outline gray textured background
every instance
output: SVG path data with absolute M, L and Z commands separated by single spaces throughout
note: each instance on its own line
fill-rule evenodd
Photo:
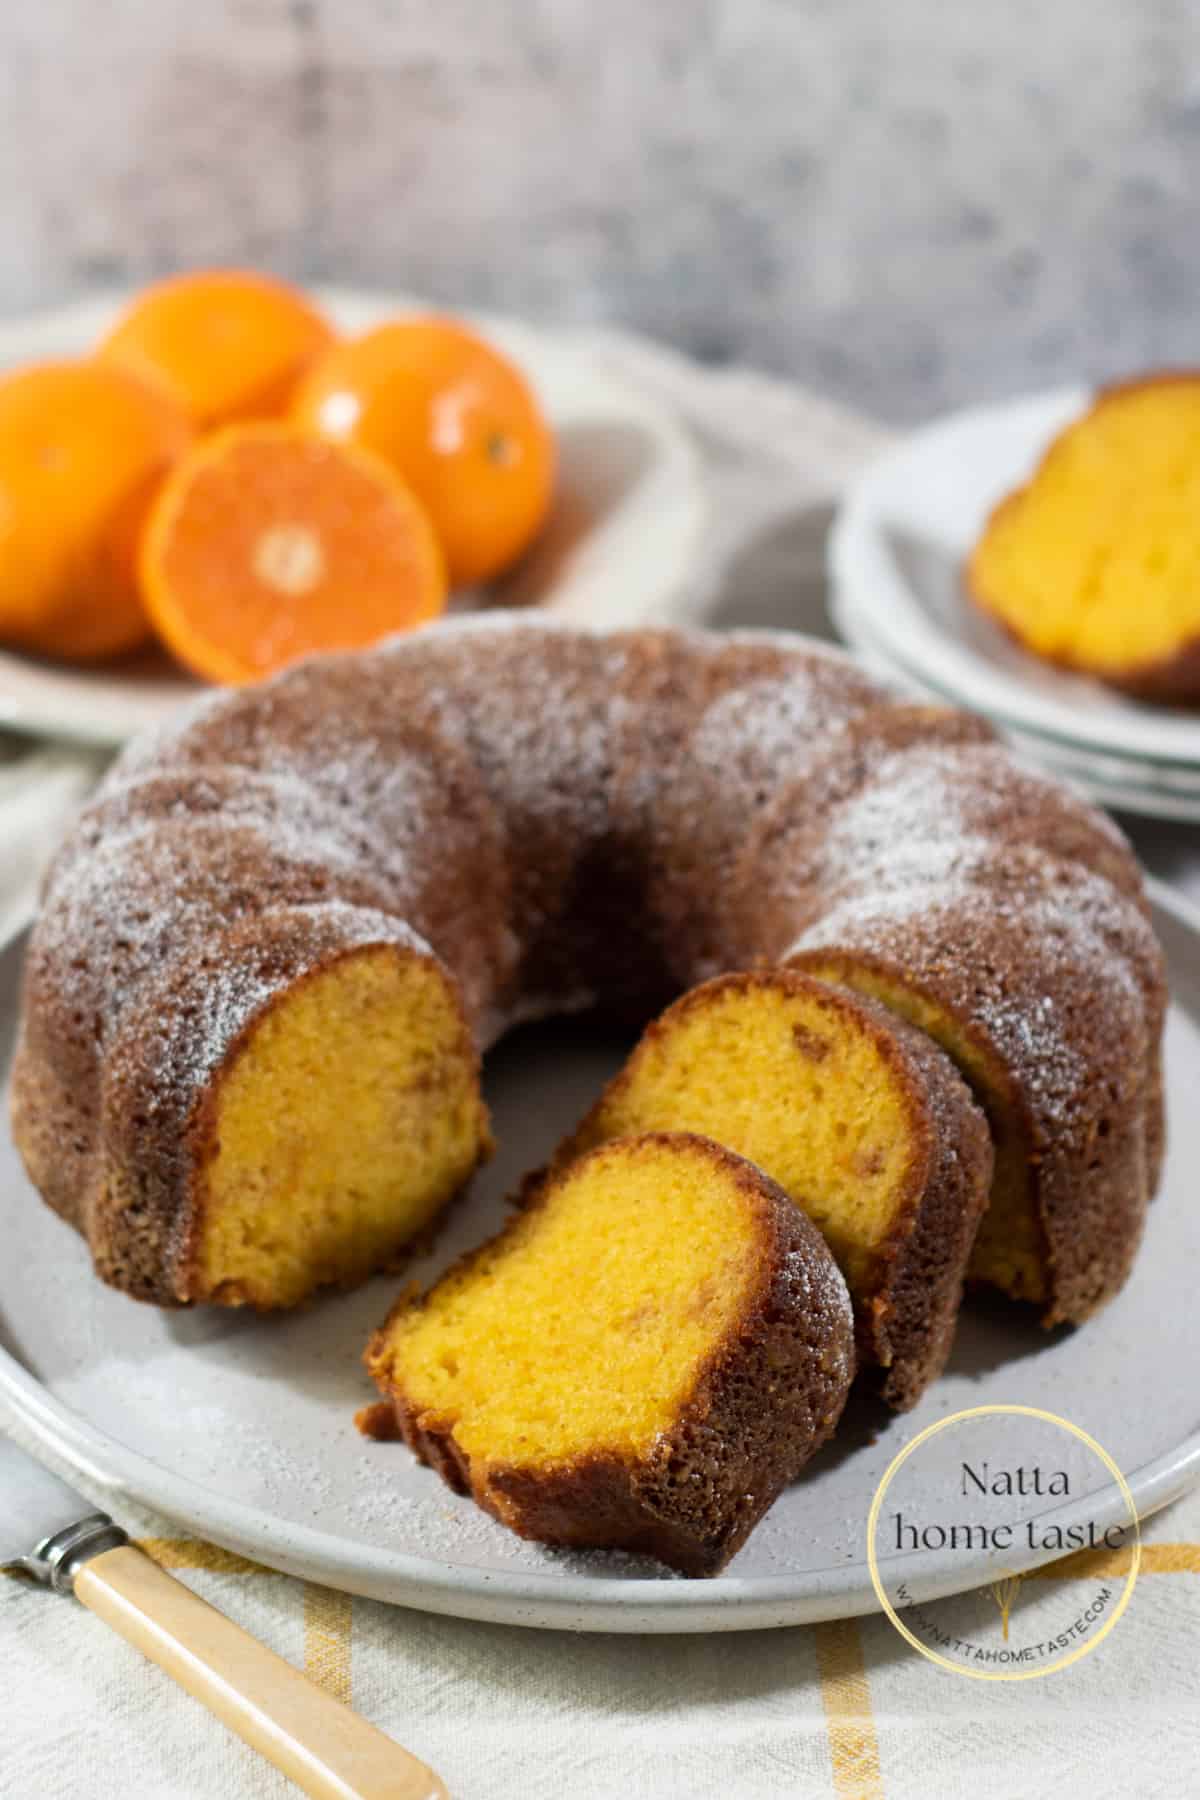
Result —
M 149 274 L 186 262 L 246 260 L 296 274 L 416 287 L 447 303 L 488 303 L 552 320 L 623 320 L 708 358 L 744 358 L 895 418 L 916 417 L 967 398 L 1200 356 L 1200 7 L 1192 0 L 139 0 L 0 0 L 0 309 L 16 309 L 67 296 L 89 282 Z

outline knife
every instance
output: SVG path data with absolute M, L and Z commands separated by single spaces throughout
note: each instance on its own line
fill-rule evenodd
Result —
M 0 1566 L 16 1567 L 59 1594 L 73 1596 L 169 1674 L 228 1727 L 317 1800 L 448 1800 L 446 1788 L 431 1770 L 171 1576 L 130 1543 L 124 1530 L 0 1433 Z

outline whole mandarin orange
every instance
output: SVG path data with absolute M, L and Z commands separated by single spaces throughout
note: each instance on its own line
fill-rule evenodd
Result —
M 188 272 L 147 287 L 135 298 L 97 347 L 100 359 L 119 363 L 142 377 L 163 382 L 200 430 L 239 420 L 277 416 L 286 410 L 297 381 L 315 357 L 335 341 L 331 326 L 297 288 L 265 275 L 234 270 Z
M 158 484 L 189 443 L 190 428 L 180 409 L 162 392 L 118 368 L 89 361 L 59 361 L 22 368 L 0 378 L 0 641 L 70 660 L 98 660 L 137 646 L 150 630 L 139 595 L 136 570 L 139 531 Z
M 553 491 L 554 437 L 532 390 L 520 372 L 497 349 L 456 321 L 435 316 L 391 321 L 327 351 L 298 386 L 291 415 L 295 422 L 328 438 L 363 445 L 387 460 L 404 478 L 426 507 L 442 545 L 454 585 L 482 582 L 500 573 L 523 552 L 544 521 Z

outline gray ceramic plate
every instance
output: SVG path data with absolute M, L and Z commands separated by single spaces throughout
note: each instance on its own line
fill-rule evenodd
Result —
M 1052 1409 L 1096 1436 L 1125 1472 L 1143 1513 L 1161 1506 L 1200 1478 L 1200 1310 L 1194 1301 L 1200 1232 L 1195 1183 L 1200 1157 L 1200 923 L 1161 888 L 1156 893 L 1157 923 L 1171 960 L 1173 988 L 1167 1063 L 1171 1140 L 1168 1168 L 1133 1281 L 1104 1315 L 1080 1330 L 1047 1335 L 1009 1309 L 966 1310 L 950 1369 L 915 1412 L 898 1419 L 855 1404 L 836 1439 L 777 1504 L 723 1577 L 707 1582 L 667 1578 L 658 1566 L 618 1555 L 556 1553 L 520 1541 L 448 1491 L 400 1446 L 365 1443 L 351 1416 L 371 1396 L 358 1359 L 363 1340 L 389 1304 L 394 1280 L 274 1320 L 210 1311 L 167 1315 L 129 1301 L 93 1280 L 81 1241 L 39 1203 L 4 1132 L 0 1146 L 0 1394 L 33 1432 L 75 1466 L 111 1484 L 114 1511 L 124 1495 L 145 1501 L 193 1531 L 281 1569 L 354 1592 L 448 1614 L 537 1626 L 636 1632 L 708 1631 L 781 1625 L 873 1611 L 876 1604 L 864 1553 L 869 1503 L 890 1460 L 923 1426 L 964 1407 L 1009 1402 Z M 415 1271 L 423 1277 L 494 1226 L 514 1178 L 541 1160 L 618 1061 L 622 1046 L 597 1040 L 583 1025 L 558 1025 L 517 1033 L 491 1056 L 487 1081 L 503 1149 L 467 1203 L 458 1209 L 436 1254 Z M 923 1566 L 925 1592 L 958 1592 L 990 1578 L 990 1568 L 961 1553 Z M 0 1069 L 9 1059 L 21 954 L 16 946 L 0 957 Z M 1115 1487 L 1087 1502 L 1100 1527 L 1124 1516 Z

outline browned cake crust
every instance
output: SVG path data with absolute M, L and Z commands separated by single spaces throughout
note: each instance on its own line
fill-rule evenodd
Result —
M 856 1308 L 861 1361 L 877 1364 L 880 1396 L 897 1411 L 910 1409 L 944 1368 L 952 1347 L 970 1255 L 989 1197 L 994 1155 L 986 1118 L 951 1062 L 927 1037 L 868 1001 L 860 1001 L 866 1014 L 874 1014 L 881 1033 L 893 1034 L 906 1068 L 912 1098 L 919 1111 L 922 1164 L 914 1174 L 910 1201 L 882 1255 L 876 1298 L 870 1316 Z
M 699 655 L 692 642 L 661 632 L 632 688 L 623 753 L 617 765 L 614 808 L 630 822 L 630 835 L 641 851 L 645 909 L 656 929 L 673 992 L 737 965 L 737 948 L 728 941 L 721 904 L 723 882 L 758 815 L 775 793 L 781 769 L 788 768 L 792 780 L 801 782 L 849 721 L 885 697 L 879 686 L 824 645 L 809 645 L 801 652 L 772 633 L 747 631 L 709 640 Z
M 836 862 L 849 818 L 855 830 L 843 858 L 888 865 L 890 853 L 907 854 L 945 844 L 948 852 L 1007 843 L 1035 846 L 1105 877 L 1118 891 L 1146 911 L 1140 867 L 1127 840 L 1115 824 L 1063 784 L 1018 762 L 983 720 L 952 708 L 887 704 L 858 716 L 805 780 L 779 787 L 746 837 L 740 861 L 730 876 L 728 906 L 743 915 L 737 935 L 762 953 L 807 915 L 816 917 L 845 872 Z
M 470 757 L 499 826 L 512 885 L 508 921 L 518 955 L 497 1003 L 504 1015 L 511 1006 L 524 1017 L 594 1000 L 625 977 L 631 958 L 641 959 L 632 926 L 634 895 L 617 887 L 617 858 L 611 814 L 611 786 L 625 696 L 637 650 L 637 636 L 618 633 L 605 640 L 561 626 L 530 621 L 517 630 L 496 630 L 483 616 L 477 626 L 426 634 L 419 644 L 402 639 L 382 652 L 390 704 L 431 726 Z
M 417 1302 L 404 1297 L 367 1347 L 366 1366 L 387 1397 L 391 1415 L 367 1408 L 359 1422 L 371 1435 L 398 1435 L 457 1492 L 466 1494 L 520 1536 L 562 1546 L 621 1548 L 648 1554 L 691 1576 L 712 1576 L 726 1565 L 776 1498 L 833 1432 L 848 1393 L 854 1366 L 852 1317 L 845 1286 L 820 1235 L 780 1189 L 753 1166 L 710 1141 L 687 1134 L 657 1134 L 630 1142 L 657 1145 L 664 1155 L 702 1151 L 731 1175 L 754 1217 L 759 1241 L 756 1281 L 740 1317 L 713 1348 L 674 1424 L 638 1462 L 597 1450 L 560 1466 L 532 1470 L 471 1460 L 455 1442 L 454 1420 L 416 1411 L 400 1387 L 389 1386 L 381 1365 L 391 1319 Z M 522 1196 L 523 1208 L 552 1206 L 558 1177 L 551 1174 Z M 625 1145 L 613 1145 L 591 1153 L 611 1161 L 618 1180 Z M 580 1245 L 580 1291 L 587 1290 L 588 1248 Z M 490 1246 L 455 1265 L 468 1270 Z

